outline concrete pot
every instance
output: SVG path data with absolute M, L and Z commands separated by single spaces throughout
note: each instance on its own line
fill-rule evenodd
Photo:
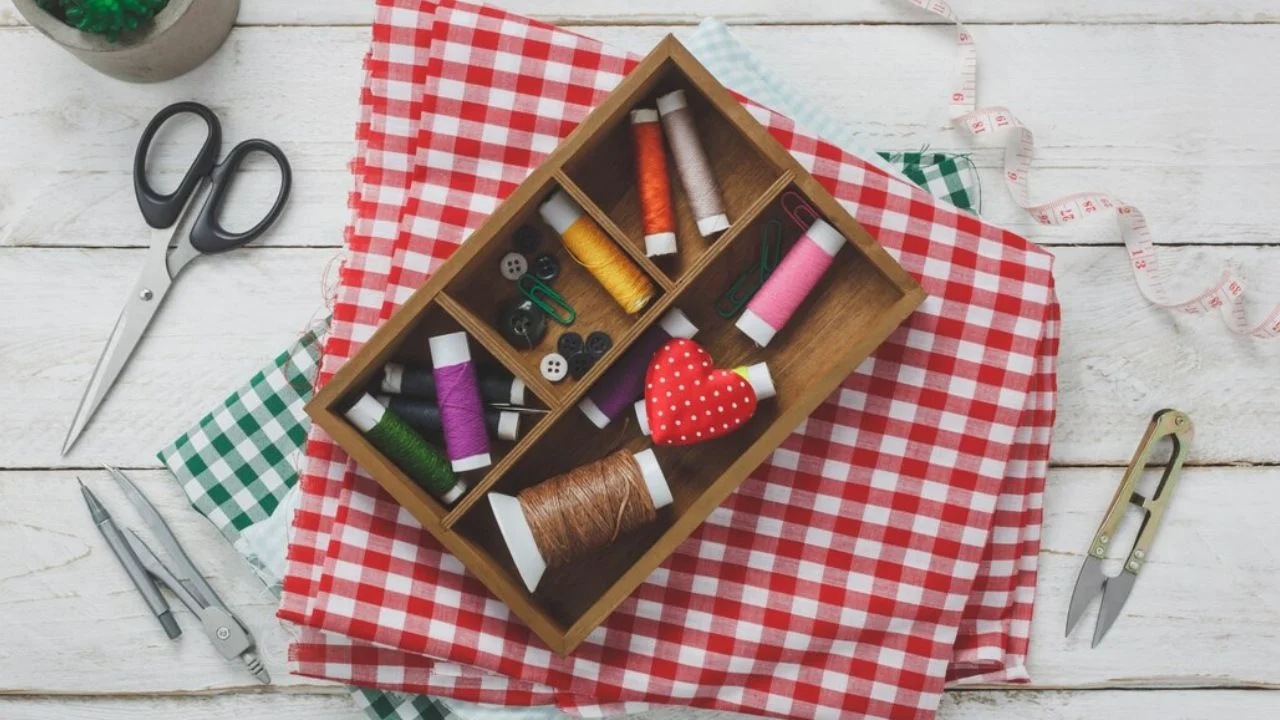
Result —
M 170 79 L 190 71 L 211 56 L 222 44 L 232 28 L 238 13 L 240 0 L 170 0 L 167 6 L 157 14 L 150 25 L 137 31 L 123 34 L 116 42 L 72 28 L 36 5 L 35 0 L 13 0 L 18 10 L 30 24 L 94 69 L 116 78 L 132 82 L 156 82 Z

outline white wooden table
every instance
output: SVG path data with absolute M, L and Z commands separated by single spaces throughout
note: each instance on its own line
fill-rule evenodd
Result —
M 131 86 L 100 77 L 23 24 L 7 2 L 0 9 L 0 467 L 0 718 L 220 718 L 259 713 L 281 720 L 359 717 L 342 689 L 286 674 L 286 634 L 273 620 L 275 603 L 211 526 L 189 509 L 153 454 L 285 345 L 322 308 L 322 277 L 341 245 L 357 92 L 372 3 L 347 0 L 244 0 L 240 26 L 210 64 L 167 85 Z M 1215 320 L 1175 318 L 1141 302 L 1108 221 L 1066 231 L 1036 228 L 1015 210 L 999 181 L 999 149 L 974 149 L 985 179 L 984 215 L 1052 247 L 1064 315 L 1059 414 L 1048 493 L 1029 687 L 950 692 L 942 708 L 944 718 L 1280 717 L 1280 493 L 1278 428 L 1280 345 L 1233 339 Z M 1280 300 L 1280 135 L 1275 129 L 1280 106 L 1280 11 L 1271 0 L 1151 0 L 1145 3 L 955 0 L 958 12 L 971 22 L 982 58 L 981 96 L 1009 106 L 1037 132 L 1036 197 L 1089 188 L 1105 188 L 1142 206 L 1181 269 L 1206 280 L 1225 262 L 1240 268 L 1264 300 Z M 581 29 L 611 43 L 642 52 L 669 30 L 686 31 L 704 14 L 724 18 L 751 49 L 882 148 L 968 150 L 969 144 L 943 124 L 955 33 L 896 0 L 649 0 L 643 3 L 506 0 L 512 9 Z M 223 117 L 226 136 L 278 139 L 294 163 L 295 189 L 287 216 L 261 246 L 197 264 L 187 271 L 127 372 L 71 456 L 58 457 L 63 433 L 148 241 L 132 197 L 129 168 L 140 128 L 161 105 L 187 97 L 209 103 Z M 103 461 L 132 469 L 224 596 L 254 626 L 276 684 L 260 688 L 238 665 L 224 662 L 196 631 L 170 643 L 157 629 L 86 516 L 74 477 L 93 478 L 114 508 L 123 504 L 94 468 Z M 1061 636 L 1068 595 L 1085 545 L 1151 412 L 1166 405 L 1189 411 L 1199 426 L 1192 457 L 1147 572 L 1104 644 L 1089 650 L 1091 619 L 1069 639 Z

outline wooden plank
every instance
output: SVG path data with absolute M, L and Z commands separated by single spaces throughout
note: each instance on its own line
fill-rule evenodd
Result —
M 982 97 L 987 102 L 1009 104 L 1039 134 L 1033 193 L 1037 199 L 1082 189 L 1103 188 L 1143 207 L 1160 241 L 1215 244 L 1273 243 L 1280 220 L 1280 176 L 1267 170 L 1280 160 L 1280 138 L 1269 119 L 1280 112 L 1280 85 L 1254 82 L 1254 67 L 1280 43 L 1280 26 L 1183 26 L 1171 27 L 987 27 L 976 31 L 983 58 Z M 0 67 L 40 67 L 40 72 L 13 73 L 9 100 L 0 107 L 0 129 L 24 142 L 0 145 L 0 245 L 138 246 L 144 241 L 128 175 L 138 134 L 155 110 L 178 97 L 199 98 L 219 111 L 228 140 L 256 135 L 279 141 L 293 162 L 296 183 L 289 210 L 266 244 L 337 246 L 347 214 L 348 175 L 361 60 L 368 43 L 367 28 L 250 28 L 238 30 L 214 61 L 189 76 L 156 87 L 106 83 L 32 30 L 18 29 L 0 32 Z M 802 86 L 831 113 L 862 133 L 870 146 L 890 150 L 932 148 L 968 151 L 971 143 L 945 127 L 945 98 L 953 53 L 953 35 L 936 27 L 845 27 L 736 28 L 735 33 L 786 81 Z M 1088 244 L 1117 242 L 1112 224 L 1102 220 L 1083 227 L 1040 228 L 1014 207 L 999 179 L 1000 148 L 975 148 L 972 155 L 982 168 L 984 215 L 1007 228 L 1053 243 Z M 649 49 L 671 27 L 577 28 L 638 53 Z M 155 164 L 172 177 L 185 168 L 185 156 L 165 152 Z M 274 179 L 254 172 L 239 197 L 253 198 Z M 237 211 L 238 221 L 249 220 L 254 206 Z M 1196 48 L 1197 63 L 1190 63 L 1185 48 Z
M 1089 691 L 1014 691 L 1003 692 L 950 692 L 944 698 L 937 716 L 946 720 L 1025 720 L 1029 718 L 1053 718 L 1057 720 L 1091 720 L 1128 717 L 1138 718 L 1163 717 L 1187 720 L 1194 718 L 1234 718 L 1240 720 L 1262 720 L 1275 717 L 1280 710 L 1280 692 L 1254 692 L 1242 690 L 1190 690 L 1155 692 Z
M 0 566 L 0 633 L 6 640 L 0 644 L 0 694 L 76 693 L 105 691 L 124 693 L 261 689 L 261 685 L 248 673 L 241 662 L 224 660 L 200 629 L 198 621 L 175 599 L 169 600 L 184 634 L 174 642 L 167 639 L 88 517 L 74 477 L 79 476 L 99 496 L 122 526 L 138 528 L 146 537 L 145 526 L 104 471 L 56 472 L 0 472 L 0 507 L 5 507 L 5 520 L 0 523 L 0 544 L 24 550 L 7 554 Z M 289 630 L 273 618 L 278 602 L 224 538 L 202 516 L 192 511 L 182 490 L 167 471 L 133 471 L 129 473 L 156 506 L 220 596 L 250 626 L 275 687 L 336 687 L 288 674 L 286 658 Z
M 267 717 L 273 720 L 357 720 L 363 716 L 346 693 L 329 695 L 281 693 L 240 693 L 206 696 L 170 697 L 165 696 L 112 698 L 96 697 L 34 697 L 0 698 L 0 715 L 10 720 L 44 720 L 55 717 L 65 720 L 169 720 L 176 717 L 185 720 L 221 720 L 238 717 Z
M 0 389 L 7 411 L 0 414 L 0 437 L 4 437 L 0 467 L 50 467 L 72 462 L 81 467 L 106 462 L 124 466 L 155 465 L 154 453 L 195 422 L 301 334 L 312 319 L 325 316 L 321 282 L 325 272 L 337 258 L 336 250 L 266 250 L 237 252 L 196 261 L 181 275 L 128 367 L 66 461 L 57 456 L 67 425 L 143 260 L 143 250 L 46 250 L 7 249 L 0 252 L 0 303 L 12 314 L 6 324 Z M 6 438 L 38 446 L 21 449 Z
M 1280 486 L 1268 468 L 1190 468 L 1184 472 L 1146 570 L 1110 634 L 1097 649 L 1088 648 L 1094 617 L 1090 612 L 1069 639 L 1062 636 L 1066 607 L 1083 552 L 1119 478 L 1115 468 L 1079 468 L 1053 471 L 1045 498 L 1046 514 L 1030 669 L 1036 688 L 1280 687 L 1280 667 L 1272 661 L 1280 633 L 1280 614 L 1268 599 L 1280 595 L 1280 556 L 1256 541 L 1274 534 L 1272 510 L 1280 501 Z M 0 471 L 0 504 L 10 519 L 0 523 L 0 544 L 26 549 L 0 561 L 0 630 L 7 641 L 0 646 L 0 694 L 84 693 L 89 694 L 222 692 L 256 688 L 253 679 L 241 668 L 220 658 L 197 631 L 185 610 L 177 610 L 185 635 L 174 643 L 164 638 L 87 517 L 72 473 L 45 471 Z M 213 527 L 189 509 L 178 486 L 165 471 L 131 472 L 227 602 L 246 618 L 262 645 L 276 684 L 313 687 L 314 682 L 286 675 L 283 663 L 286 635 L 273 618 L 275 601 Z M 125 525 L 141 526 L 122 497 L 101 471 L 79 471 Z M 1116 541 L 1126 548 L 1137 527 L 1131 522 Z
M 502 0 L 494 5 L 556 24 L 693 24 L 710 15 L 733 24 L 934 23 L 932 16 L 896 0 L 872 3 L 854 3 L 837 0 L 801 0 L 780 5 L 770 0 L 654 0 L 640 4 L 619 0 L 585 3 L 574 0 Z M 1275 23 L 1280 16 L 1273 4 L 1263 0 L 1225 0 L 1214 3 L 1188 3 L 1181 0 L 1152 0 L 1139 5 L 1093 0 L 1062 4 L 1051 0 L 1025 0 L 1016 4 L 991 0 L 957 0 L 951 4 L 968 23 L 1114 23 L 1135 24 L 1158 23 Z M 285 0 L 249 0 L 242 3 L 238 22 L 243 25 L 338 25 L 371 23 L 374 11 L 372 2 L 353 3 L 348 0 L 314 0 L 305 4 Z M 23 20 L 11 6 L 0 7 L 0 25 L 20 24 Z
M 1017 690 L 1000 692 L 986 691 L 949 692 L 944 698 L 938 716 L 947 720 L 1020 720 L 1051 715 L 1058 720 L 1095 720 L 1100 717 L 1144 717 L 1165 707 L 1169 717 L 1184 718 L 1230 717 L 1236 720 L 1261 720 L 1273 718 L 1280 709 L 1280 692 L 1257 692 L 1242 690 L 1183 690 L 1155 692 L 1103 691 L 1036 691 Z M 47 720 L 52 717 L 68 720 L 208 720 L 259 715 L 279 720 L 355 720 L 361 716 L 344 696 L 290 695 L 228 694 L 205 697 L 178 697 L 162 696 L 127 698 L 0 698 L 0 714 L 11 720 Z M 673 708 L 663 708 L 631 717 L 647 720 L 743 720 L 754 716 Z

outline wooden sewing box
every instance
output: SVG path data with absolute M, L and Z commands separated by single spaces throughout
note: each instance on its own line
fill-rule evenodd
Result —
M 663 40 L 405 303 L 315 397 L 306 410 L 322 428 L 555 652 L 569 654 L 699 526 L 702 522 L 925 298 L 922 289 L 832 197 L 672 35 Z M 723 368 L 766 361 L 776 387 L 776 397 L 762 402 L 750 423 L 723 438 L 690 446 L 654 448 L 674 498 L 653 523 L 623 536 L 570 566 L 548 570 L 536 592 L 529 592 L 517 573 L 485 497 L 491 490 L 509 494 L 624 448 L 635 452 L 651 445 L 634 422 L 617 421 L 600 431 L 575 406 L 591 386 L 636 338 L 674 306 L 679 308 L 701 329 L 695 338 Z M 374 447 L 342 415 L 390 360 L 430 366 L 427 337 L 460 330 L 467 332 L 474 362 L 503 366 L 527 385 L 532 405 L 550 412 L 526 418 L 517 443 L 494 441 L 492 466 L 463 475 L 470 489 L 453 506 L 444 507 Z M 731 226 L 713 239 L 700 236 L 671 157 L 667 155 L 678 226 L 679 253 L 655 259 L 646 258 L 635 177 L 629 110 L 654 106 L 657 96 L 684 89 L 700 136 L 722 191 Z M 717 297 L 760 256 L 760 227 L 773 220 L 787 220 L 780 199 L 794 191 L 850 241 L 794 316 L 767 347 L 760 348 L 716 311 Z M 572 329 L 553 324 L 538 346 L 528 351 L 509 344 L 495 327 L 502 305 L 518 291 L 499 274 L 499 259 L 511 251 L 513 231 L 526 223 L 542 230 L 541 250 L 555 254 L 563 270 L 551 285 L 577 309 Z M 586 270 L 569 258 L 555 233 L 540 219 L 537 206 L 558 187 L 568 193 L 654 281 L 658 295 L 637 315 L 627 315 Z M 615 344 L 582 379 L 551 383 L 539 372 L 540 359 L 554 349 L 561 330 L 608 332 Z M 785 221 L 787 243 L 804 232 Z

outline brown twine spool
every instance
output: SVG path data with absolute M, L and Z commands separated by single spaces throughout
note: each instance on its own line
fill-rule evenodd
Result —
M 656 510 L 639 465 L 631 452 L 621 450 L 598 461 L 585 465 L 521 491 L 517 496 L 538 548 L 550 568 L 563 566 L 585 551 L 609 544 L 621 534 L 653 521 L 656 517 Z

